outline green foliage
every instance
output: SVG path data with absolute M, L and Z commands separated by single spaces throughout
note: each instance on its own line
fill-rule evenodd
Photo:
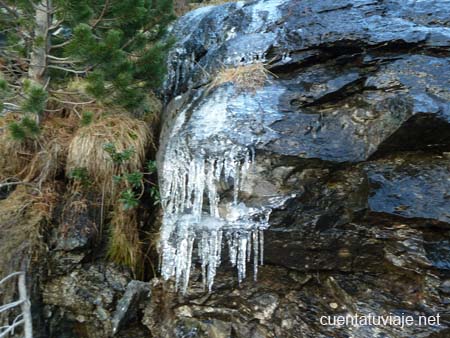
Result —
M 43 47 L 45 43 L 45 37 L 43 36 L 36 36 L 34 40 L 34 46 L 37 47 Z
M 87 188 L 91 186 L 91 182 L 87 169 L 83 167 L 79 167 L 72 170 L 69 174 L 69 178 L 79 183 L 82 187 Z
M 124 210 L 128 210 L 136 208 L 139 204 L 139 201 L 135 193 L 132 189 L 127 189 L 123 191 L 122 191 L 120 195 L 119 201 L 122 203 L 123 207 Z
M 125 186 L 125 189 L 120 192 L 120 196 L 119 200 L 122 204 L 124 210 L 129 210 L 134 208 L 139 205 L 139 199 L 133 189 L 136 189 L 143 186 L 142 179 L 143 181 L 143 174 L 139 172 L 133 172 L 131 173 L 125 173 L 121 175 L 116 175 L 112 177 L 113 183 L 119 185 L 123 182 L 122 187 Z M 118 152 L 114 143 L 106 143 L 103 148 L 110 155 L 111 159 L 115 165 L 119 166 L 125 164 L 133 156 L 135 152 L 133 148 L 126 149 L 122 152 Z
M 22 126 L 24 127 L 27 132 L 29 136 L 33 138 L 39 135 L 41 130 L 40 129 L 39 125 L 37 124 L 35 120 L 32 119 L 28 116 L 24 116 L 21 122 Z
M 81 126 L 87 126 L 91 124 L 93 120 L 94 114 L 93 112 L 89 111 L 85 111 L 82 113 L 81 120 Z
M 35 115 L 38 115 L 44 112 L 47 98 L 47 93 L 41 86 L 34 84 L 27 80 L 23 84 L 23 89 L 25 96 L 25 98 L 22 103 L 22 110 L 26 113 L 31 113 Z M 36 121 L 35 116 L 29 116 L 29 114 L 24 114 L 20 121 L 10 123 L 8 127 L 12 138 L 17 141 L 23 142 L 29 139 L 35 139 L 41 133 L 40 127 Z M 0 84 L 2 88 L 3 96 L 7 96 L 8 84 Z
M 160 202 L 160 194 L 158 185 L 150 182 L 151 184 L 149 191 L 154 205 L 158 205 Z M 146 165 L 147 172 L 149 175 L 153 175 L 157 173 L 157 165 L 155 160 L 149 160 Z
M 141 114 L 145 109 L 149 91 L 159 86 L 165 72 L 165 56 L 172 41 L 168 39 L 161 40 L 170 21 L 175 18 L 172 8 L 172 0 L 55 0 L 43 3 L 51 7 L 46 11 L 49 22 L 57 26 L 43 32 L 38 30 L 36 22 L 36 2 L 27 0 L 2 0 L 0 7 L 0 32 L 2 32 L 2 57 L 8 79 L 0 79 L 0 92 L 4 92 L 10 82 L 13 94 L 7 98 L 15 101 L 5 100 L 4 94 L 0 93 L 0 102 L 19 106 L 24 113 L 41 114 L 45 111 L 48 100 L 61 103 L 67 84 L 76 77 L 81 75 L 87 84 L 76 98 L 70 96 L 70 101 L 84 102 L 86 93 L 105 104 L 117 105 L 133 112 Z M 39 64 L 30 65 L 33 55 L 48 54 L 48 66 L 38 70 Z M 32 77 L 35 85 L 22 81 Z M 41 51 L 33 54 L 36 49 Z
M 29 117 L 30 116 L 25 115 L 19 122 L 13 122 L 8 125 L 9 132 L 13 140 L 21 142 L 27 141 L 25 140 L 29 139 L 35 139 L 40 133 L 40 128 L 36 121 Z
M 4 106 L 3 102 L 6 101 L 7 98 L 10 93 L 8 86 L 8 82 L 3 78 L 1 72 L 0 75 L 0 112 L 3 111 L 4 107 Z
M 128 183 L 134 188 L 138 188 L 142 186 L 143 174 L 139 172 L 133 172 L 131 173 L 125 174 L 125 178 Z
M 157 165 L 155 160 L 149 160 L 146 165 L 146 168 L 149 174 L 153 174 L 156 173 L 157 169 Z
M 0 92 L 7 92 L 8 88 L 8 84 L 6 80 L 4 78 L 0 77 Z
M 17 141 L 22 142 L 26 140 L 27 136 L 26 132 L 22 125 L 16 122 L 13 122 L 8 125 L 9 132 L 13 140 Z
M 154 185 L 150 187 L 150 196 L 152 197 L 153 201 L 153 205 L 157 205 L 160 204 L 160 192 L 158 186 Z
M 64 56 L 77 60 L 80 66 L 84 65 L 92 69 L 87 76 L 88 85 L 87 89 L 90 94 L 108 103 L 113 103 L 132 110 L 142 107 L 147 92 L 161 83 L 165 70 L 165 56 L 171 41 L 163 43 L 159 41 L 165 32 L 168 24 L 174 17 L 172 9 L 172 0 L 110 0 L 105 8 L 105 1 L 84 1 L 66 0 L 61 1 L 66 23 L 73 33 L 64 51 Z
M 140 197 L 142 195 L 144 187 L 144 181 L 150 184 L 149 193 L 155 206 L 160 203 L 160 195 L 158 186 L 150 181 L 145 179 L 144 175 L 152 175 L 156 173 L 157 168 L 155 160 L 149 160 L 146 165 L 147 173 L 137 172 L 130 172 L 119 175 L 114 175 L 112 178 L 113 183 L 117 185 L 121 189 L 119 201 L 122 203 L 124 210 L 132 209 L 138 206 Z M 134 149 L 127 149 L 122 152 L 118 152 L 115 145 L 112 143 L 104 144 L 104 149 L 110 156 L 115 165 L 124 165 L 131 157 L 134 153 Z M 141 193 L 137 194 L 138 189 L 141 189 Z
M 127 185 L 132 187 L 133 188 L 138 188 L 142 187 L 143 177 L 143 173 L 139 172 L 134 172 L 130 173 L 126 173 L 122 176 L 118 175 L 113 176 L 113 179 L 114 183 L 118 184 L 122 182 L 123 182 Z
M 25 82 L 24 87 L 26 97 L 22 105 L 22 110 L 29 113 L 40 114 L 44 112 L 46 104 L 47 98 L 47 92 L 40 86 L 36 84 L 29 84 L 29 82 Z
M 95 97 L 101 99 L 105 97 L 107 93 L 105 86 L 105 81 L 104 74 L 99 71 L 95 70 L 94 71 L 90 73 L 87 77 L 88 82 L 87 91 L 89 93 Z
M 132 148 L 126 149 L 122 152 L 118 152 L 116 149 L 115 145 L 112 143 L 106 143 L 103 148 L 109 154 L 111 158 L 116 165 L 120 165 L 124 163 L 129 160 L 135 154 L 135 150 Z

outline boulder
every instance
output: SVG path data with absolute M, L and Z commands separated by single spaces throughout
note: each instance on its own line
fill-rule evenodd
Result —
M 199 263 L 194 259 L 190 284 L 185 296 L 178 295 L 171 281 L 154 280 L 151 301 L 146 307 L 143 322 L 156 338 L 214 337 L 357 337 L 445 337 L 450 335 L 448 305 L 449 301 L 450 169 L 450 95 L 448 77 L 450 70 L 450 5 L 447 1 L 372 0 L 259 0 L 199 8 L 179 19 L 171 30 L 177 41 L 168 58 L 168 75 L 163 91 L 166 99 L 159 155 L 160 177 L 170 179 L 164 165 L 175 138 L 180 146 L 178 161 L 184 161 L 183 152 L 215 158 L 235 147 L 248 149 L 255 154 L 251 172 L 238 198 L 245 204 L 270 207 L 269 227 L 264 232 L 264 264 L 253 281 L 252 274 L 239 284 L 234 270 L 225 259 L 218 269 L 211 294 L 203 290 Z M 321 325 L 320 317 L 351 314 L 368 315 L 433 316 L 440 315 L 440 325 L 384 326 Z M 265 83 L 254 90 L 241 89 L 233 80 L 217 81 L 227 69 L 245 68 L 260 63 L 269 71 Z M 220 199 L 231 201 L 234 181 L 221 182 Z M 284 202 L 277 205 L 269 204 L 272 197 L 284 197 Z

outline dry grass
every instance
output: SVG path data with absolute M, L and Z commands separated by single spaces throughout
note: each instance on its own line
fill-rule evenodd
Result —
M 144 260 L 143 253 L 143 244 L 139 237 L 139 226 L 138 224 L 136 210 L 123 210 L 121 203 L 115 205 L 113 214 L 110 225 L 111 225 L 111 233 L 108 251 L 108 255 L 109 259 L 117 263 L 131 268 L 136 278 L 142 278 Z
M 141 171 L 144 163 L 147 150 L 153 143 L 153 139 L 149 128 L 145 122 L 123 115 L 113 115 L 99 120 L 85 127 L 80 128 L 76 133 L 69 145 L 66 168 L 66 173 L 69 174 L 76 168 L 85 168 L 90 178 L 93 185 L 100 190 L 104 190 L 108 197 L 112 198 L 114 197 L 112 180 L 114 175 L 119 175 L 130 172 Z M 114 144 L 117 152 L 122 152 L 128 149 L 133 149 L 133 153 L 130 159 L 119 165 L 115 164 L 108 153 L 104 148 L 105 144 L 110 144 Z
M 44 226 L 50 220 L 56 200 L 56 194 L 50 189 L 43 188 L 39 193 L 36 189 L 25 186 L 19 186 L 5 199 L 0 201 L 0 277 L 5 276 L 14 271 L 22 270 L 24 263 L 39 259 L 45 251 L 45 247 L 41 234 Z M 2 289 L 3 293 L 0 293 L 0 304 L 4 304 L 9 299 L 13 296 L 15 289 L 12 284 L 10 287 Z
M 29 182 L 33 181 L 40 186 L 45 182 L 53 179 L 60 169 L 64 168 L 68 146 L 74 132 L 78 125 L 77 119 L 71 118 L 66 118 L 54 117 L 50 119 L 46 119 L 42 125 L 42 131 L 40 136 L 35 140 L 23 142 L 16 141 L 12 139 L 7 128 L 7 124 L 20 119 L 20 114 L 9 114 L 4 118 L 0 118 L 0 181 L 13 178 Z
M 186 0 L 177 0 L 174 2 L 174 6 L 175 12 L 177 16 L 181 16 L 185 14 L 190 11 L 203 7 L 215 5 L 219 5 L 231 2 L 235 2 L 237 1 L 227 0 L 212 0 L 200 2 L 190 2 Z
M 117 201 L 117 194 L 121 192 L 118 185 L 114 189 L 113 176 L 143 170 L 147 151 L 154 145 L 153 136 L 147 122 L 135 119 L 123 114 L 105 116 L 96 110 L 93 122 L 87 126 L 81 127 L 77 114 L 73 113 L 66 117 L 48 117 L 42 122 L 40 135 L 35 139 L 24 142 L 16 142 L 11 138 L 7 127 L 9 123 L 20 120 L 21 114 L 10 114 L 5 117 L 0 117 L 0 182 L 13 179 L 23 181 L 25 185 L 21 184 L 5 199 L 0 201 L 0 276 L 19 269 L 24 259 L 30 259 L 37 248 L 42 246 L 41 233 L 42 227 L 50 218 L 57 196 L 45 187 L 55 184 L 55 177 L 64 170 L 68 174 L 76 168 L 85 168 L 94 192 L 102 193 L 100 233 L 104 218 L 110 218 L 111 232 L 108 255 L 111 260 L 131 268 L 137 276 L 141 276 L 144 270 L 143 245 L 140 239 L 137 210 L 124 210 L 122 204 Z M 117 153 L 127 150 L 133 149 L 130 159 L 119 163 L 113 161 L 110 155 L 104 148 L 105 144 L 114 144 Z M 152 105 L 157 113 L 161 107 L 156 97 Z M 74 209 L 87 207 L 81 203 L 69 206 Z M 0 298 L 12 296 L 14 287 L 11 292 L 0 294 Z M 69 194 L 76 192 L 76 185 L 72 185 Z M 154 119 L 158 114 L 151 114 L 150 119 Z M 157 120 L 152 120 L 153 124 L 157 125 Z
M 42 126 L 42 132 L 41 141 L 42 147 L 40 151 L 36 154 L 31 163 L 29 172 L 26 181 L 35 181 L 40 185 L 44 182 L 54 179 L 58 173 L 64 169 L 66 162 L 69 145 L 78 126 L 78 119 L 72 117 L 68 118 L 54 117 L 45 121 Z
M 119 264 L 130 267 L 137 278 L 141 276 L 143 271 L 143 245 L 140 239 L 136 210 L 124 210 L 121 202 L 117 201 L 118 195 L 121 191 L 121 186 L 113 182 L 113 177 L 119 175 L 143 170 L 147 151 L 154 144 L 151 131 L 146 122 L 132 118 L 126 115 L 112 115 L 98 120 L 89 125 L 78 130 L 69 145 L 66 168 L 67 174 L 78 168 L 85 168 L 92 187 L 96 190 L 102 192 L 102 211 L 100 229 L 102 229 L 103 219 L 111 209 L 110 232 L 108 255 L 109 259 Z M 122 153 L 126 150 L 133 150 L 131 157 L 123 162 L 114 162 L 110 154 L 103 148 L 107 144 L 114 144 L 116 153 Z M 72 189 L 76 190 L 78 186 L 74 185 Z
M 144 115 L 142 119 L 146 122 L 154 129 L 158 127 L 160 120 L 160 116 L 163 108 L 163 104 L 153 92 L 151 92 L 148 96 L 148 105 L 149 111 Z
M 232 83 L 238 92 L 247 91 L 253 92 L 262 87 L 269 78 L 270 71 L 265 68 L 263 63 L 259 62 L 251 64 L 239 66 L 232 68 L 228 68 L 224 67 L 218 72 L 209 86 L 209 89 L 214 89 L 226 83 Z
M 121 186 L 113 183 L 113 176 L 138 171 L 142 171 L 147 153 L 154 145 L 153 134 L 148 124 L 158 125 L 157 117 L 162 104 L 153 96 L 151 103 L 153 114 L 149 114 L 147 121 L 138 120 L 123 114 L 104 116 L 99 107 L 93 107 L 94 119 L 89 125 L 80 128 L 79 112 L 71 113 L 64 117 L 49 116 L 42 122 L 40 135 L 36 139 L 19 142 L 14 141 L 9 135 L 8 124 L 21 118 L 21 114 L 10 114 L 6 117 L 0 117 L 0 182 L 13 179 L 23 181 L 6 199 L 0 201 L 0 277 L 21 268 L 21 262 L 36 259 L 35 252 L 44 252 L 45 247 L 41 236 L 43 228 L 51 217 L 53 208 L 58 196 L 46 187 L 59 185 L 53 180 L 64 171 L 68 174 L 77 168 L 85 168 L 93 190 L 87 192 L 94 197 L 95 201 L 101 203 L 99 231 L 101 233 L 104 219 L 110 219 L 110 232 L 108 256 L 114 262 L 130 267 L 137 278 L 144 274 L 144 246 L 140 238 L 137 209 L 124 210 L 121 202 L 117 201 Z M 75 214 L 85 212 L 89 208 L 87 194 L 74 184 L 68 190 L 69 197 L 79 192 L 80 200 L 67 205 Z M 131 158 L 120 163 L 114 162 L 110 154 L 103 148 L 107 144 L 114 144 L 117 154 L 132 149 Z M 0 302 L 13 295 L 15 289 L 12 285 L 4 294 L 0 293 Z
M 0 181 L 13 177 L 22 178 L 22 176 L 26 176 L 25 167 L 30 162 L 34 155 L 34 149 L 28 145 L 12 140 L 9 134 L 8 124 L 20 120 L 20 115 L 10 113 L 3 117 L 0 117 Z

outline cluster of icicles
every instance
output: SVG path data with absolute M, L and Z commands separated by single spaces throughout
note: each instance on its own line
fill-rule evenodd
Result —
M 246 266 L 253 259 L 254 278 L 256 279 L 258 265 L 263 264 L 263 230 L 268 227 L 269 209 L 248 207 L 239 200 L 239 194 L 254 161 L 254 152 L 234 144 L 228 149 L 214 155 L 206 155 L 204 151 L 197 149 L 193 155 L 186 147 L 178 143 L 167 152 L 163 168 L 164 177 L 161 188 L 164 214 L 161 237 L 161 272 L 164 279 L 175 277 L 176 288 L 185 293 L 188 287 L 193 255 L 196 247 L 201 266 L 204 287 L 211 291 L 217 269 L 221 262 L 222 248 L 226 242 L 230 262 L 237 270 L 239 284 L 246 276 Z M 218 189 L 223 186 L 232 188 L 231 202 L 221 203 Z

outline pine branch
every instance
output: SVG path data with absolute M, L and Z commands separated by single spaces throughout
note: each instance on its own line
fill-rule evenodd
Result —
M 51 55 L 47 55 L 47 58 L 51 60 L 48 61 L 52 64 L 74 64 L 79 63 L 82 61 L 72 60 L 67 57 L 63 58 L 56 57 Z
M 90 101 L 82 102 L 78 102 L 63 100 L 59 99 L 55 97 L 50 97 L 49 99 L 57 102 L 65 104 L 78 105 L 86 105 L 91 104 L 95 102 L 95 99 Z
M 6 108 L 7 106 L 9 110 L 20 111 L 20 109 L 21 107 L 15 104 L 8 102 L 4 102 L 3 104 Z
M 154 20 L 150 20 L 142 29 L 142 32 L 140 33 L 145 33 L 147 32 L 161 21 L 161 19 L 159 18 L 151 18 Z M 121 48 L 123 50 L 133 43 L 136 39 L 138 36 L 136 33 L 132 38 L 125 43 Z
M 70 65 L 77 63 L 81 63 L 78 61 L 72 60 L 62 61 L 54 60 L 50 60 L 49 63 L 52 64 Z
M 67 61 L 70 59 L 67 57 L 63 57 L 65 58 L 58 57 L 48 54 L 47 53 L 47 58 L 52 59 L 50 60 L 63 61 Z
M 97 20 L 93 23 L 91 27 L 94 29 L 102 20 L 107 11 L 107 10 L 109 6 L 109 0 L 106 0 L 104 6 L 100 15 Z
M 49 48 L 52 49 L 62 48 L 68 45 L 72 42 L 72 40 L 68 40 L 64 42 L 59 44 L 53 45 Z
M 75 74 L 86 74 L 88 70 L 76 70 L 53 65 L 48 65 L 48 68 L 50 68 L 64 71 Z
M 37 4 L 30 0 L 28 0 L 28 1 L 34 10 L 36 10 L 37 6 Z
M 17 18 L 19 18 L 19 14 L 13 9 L 4 3 L 4 1 L 0 0 L 0 7 L 3 8 L 10 14 Z
M 54 30 L 60 27 L 61 25 L 65 20 L 64 18 L 60 20 L 59 20 L 54 24 L 47 29 L 50 31 Z

